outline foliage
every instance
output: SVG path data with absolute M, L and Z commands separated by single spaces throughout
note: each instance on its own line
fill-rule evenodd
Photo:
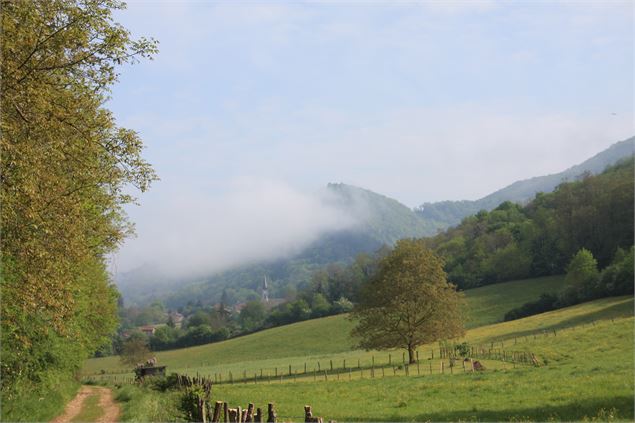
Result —
M 141 158 L 142 142 L 134 132 L 117 126 L 113 115 L 103 107 L 112 85 L 117 79 L 116 66 L 136 61 L 138 57 L 148 57 L 156 51 L 155 42 L 146 39 L 132 40 L 128 31 L 112 21 L 112 9 L 123 9 L 123 4 L 113 0 L 80 3 L 69 0 L 43 2 L 2 1 L 2 59 L 1 63 L 2 97 L 0 192 L 2 237 L 0 244 L 2 252 L 2 359 L 1 368 L 3 404 L 14 399 L 15 387 L 24 380 L 38 385 L 52 371 L 72 372 L 78 368 L 82 359 L 105 343 L 115 328 L 117 295 L 105 269 L 105 259 L 131 230 L 121 206 L 134 201 L 126 188 L 130 183 L 144 192 L 155 177 L 150 165 Z
M 565 281 L 567 285 L 563 294 L 563 299 L 565 304 L 574 304 L 584 299 L 589 299 L 594 296 L 599 275 L 597 267 L 597 262 L 590 251 L 583 248 L 579 250 L 568 265 Z
M 63 412 L 65 406 L 76 394 L 80 384 L 65 371 L 50 371 L 40 374 L 40 382 L 36 385 L 27 380 L 21 380 L 12 386 L 11 396 L 7 395 L 8 399 L 2 401 L 2 421 L 12 422 L 25 421 L 49 421 Z M 46 399 L 45 402 L 39 398 Z
M 139 363 L 144 363 L 147 359 L 151 357 L 151 353 L 148 347 L 147 340 L 143 335 L 140 334 L 136 336 L 132 336 L 124 342 L 122 353 L 120 357 L 122 363 L 133 367 Z
M 262 302 L 258 300 L 259 301 L 251 301 L 245 304 L 245 305 L 240 312 L 239 317 L 240 322 L 244 330 L 249 331 L 256 329 L 261 327 L 265 320 L 266 316 L 266 312 L 265 307 Z
M 509 311 L 505 316 L 505 320 L 512 320 L 556 309 L 607 296 L 626 295 L 633 293 L 633 246 L 628 253 L 621 249 L 617 249 L 612 263 L 601 272 L 597 272 L 597 263 L 590 252 L 584 249 L 580 250 L 573 258 L 568 267 L 569 271 L 565 279 L 566 285 L 562 291 L 556 294 L 543 293 L 537 301 L 531 301 Z
M 633 294 L 634 290 L 634 282 L 635 278 L 634 271 L 635 267 L 634 260 L 634 248 L 632 247 L 627 252 L 620 248 L 617 250 L 612 263 L 602 271 L 600 278 L 600 288 L 606 296 L 617 295 Z
M 179 407 L 189 421 L 196 422 L 203 421 L 203 417 L 200 412 L 199 405 L 202 401 L 209 402 L 210 398 L 202 386 L 195 385 L 185 389 L 185 391 L 181 395 L 181 399 Z
M 514 320 L 533 315 L 553 310 L 557 308 L 558 296 L 553 294 L 543 293 L 538 300 L 525 303 L 521 307 L 515 308 L 505 314 L 504 319 L 506 321 Z
M 633 244 L 633 218 L 634 164 L 632 160 L 618 164 L 595 176 L 586 176 L 579 181 L 560 184 L 553 193 L 537 195 L 533 201 L 525 207 L 506 201 L 490 212 L 482 211 L 473 216 L 465 218 L 461 224 L 427 240 L 426 244 L 444 258 L 449 280 L 464 289 L 515 279 L 566 273 L 568 260 L 582 247 L 596 256 L 599 267 L 604 267 L 609 264 L 617 248 L 630 248 Z
M 144 385 L 125 385 L 117 389 L 115 394 L 115 398 L 122 408 L 123 414 L 120 421 L 131 422 L 183 422 L 187 421 L 179 408 L 181 392 L 177 391 L 170 391 L 160 392 Z
M 415 362 L 414 352 L 417 346 L 437 340 L 453 338 L 463 333 L 463 323 L 461 314 L 462 296 L 447 282 L 445 273 L 442 268 L 442 261 L 418 240 L 399 240 L 392 251 L 380 261 L 377 275 L 364 287 L 361 300 L 355 307 L 351 315 L 358 323 L 351 334 L 361 339 L 360 346 L 366 349 L 383 349 L 401 347 L 408 349 L 410 364 Z

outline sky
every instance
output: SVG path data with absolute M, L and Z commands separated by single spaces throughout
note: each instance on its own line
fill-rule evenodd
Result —
M 243 260 L 265 258 L 302 247 L 328 228 L 345 226 L 346 219 L 321 204 L 319 191 L 329 182 L 343 182 L 373 190 L 413 207 L 428 201 L 477 199 L 520 179 L 561 171 L 634 134 L 633 3 L 628 1 L 532 2 L 460 1 L 451 2 L 349 1 L 289 2 L 245 1 L 193 2 L 129 1 L 127 10 L 115 13 L 115 18 L 134 35 L 157 38 L 160 50 L 154 59 L 123 68 L 108 105 L 121 125 L 138 131 L 146 145 L 145 154 L 162 179 L 127 212 L 137 225 L 138 238 L 127 242 L 114 261 L 123 271 L 147 261 L 147 256 L 162 257 L 193 250 L 202 251 L 197 261 L 219 263 L 214 268 L 236 264 Z M 306 217 L 296 225 L 290 223 L 299 212 Z

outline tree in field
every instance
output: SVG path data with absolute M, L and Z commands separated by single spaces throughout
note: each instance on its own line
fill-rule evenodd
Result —
M 583 301 L 593 298 L 599 277 L 599 272 L 597 266 L 597 262 L 592 254 L 589 250 L 582 248 L 577 252 L 568 265 L 565 280 L 567 287 L 564 294 L 565 302 L 573 304 L 579 301 Z
M 403 348 L 407 349 L 410 363 L 415 363 L 415 349 L 423 344 L 459 336 L 464 333 L 461 309 L 463 304 L 462 295 L 456 291 L 454 286 L 448 283 L 440 259 L 419 240 L 405 239 L 397 242 L 392 252 L 380 260 L 376 275 L 371 280 L 362 290 L 361 299 L 352 312 L 351 318 L 358 323 L 352 331 L 353 336 L 360 339 L 359 346 L 366 349 L 378 349 Z
M 123 344 L 123 349 L 120 358 L 121 362 L 126 365 L 135 366 L 136 364 L 143 363 L 151 357 L 151 351 L 149 350 L 147 340 L 143 334 L 132 334 Z
M 15 385 L 23 384 L 42 389 L 48 379 L 46 373 L 66 374 L 69 379 L 84 359 L 109 339 L 117 324 L 117 293 L 108 276 L 105 259 L 132 230 L 122 207 L 132 201 L 130 185 L 144 191 L 156 177 L 152 168 L 141 156 L 142 142 L 135 132 L 118 126 L 113 115 L 104 107 L 117 76 L 117 66 L 151 55 L 157 50 L 152 40 L 133 40 L 127 30 L 112 20 L 112 10 L 124 8 L 117 0 L 76 1 L 68 0 L 32 1 L 1 1 L 0 5 L 2 26 L 0 76 L 2 82 L 1 111 L 0 213 L 2 262 L 1 292 L 2 302 L 1 343 L 2 353 L 1 372 L 3 406 L 16 398 Z M 2 415 L 9 420 L 23 419 L 18 415 Z

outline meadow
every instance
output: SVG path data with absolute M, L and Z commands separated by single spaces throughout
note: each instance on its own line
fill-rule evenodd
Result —
M 338 315 L 288 325 L 217 343 L 156 353 L 159 363 L 168 366 L 169 371 L 193 374 L 197 372 L 204 374 L 225 373 L 241 374 L 245 371 L 252 375 L 262 369 L 274 374 L 276 367 L 285 368 L 304 369 L 304 362 L 311 371 L 320 361 L 320 368 L 331 360 L 342 366 L 345 359 L 349 367 L 360 359 L 360 365 L 369 365 L 374 354 L 354 349 L 355 341 L 350 338 L 349 333 L 353 325 L 346 315 Z M 503 283 L 465 291 L 467 306 L 467 327 L 472 328 L 502 321 L 504 314 L 512 308 L 537 298 L 543 292 L 555 292 L 562 288 L 564 281 L 563 275 Z M 103 372 L 131 377 L 130 370 L 123 368 L 117 356 L 87 360 L 83 370 L 83 375 L 94 375 Z M 388 353 L 375 353 L 378 362 L 388 360 Z M 393 354 L 393 360 L 400 360 L 403 352 Z
M 495 347 L 524 351 L 531 351 L 538 359 L 538 366 L 523 365 L 493 360 L 483 360 L 487 370 L 473 373 L 457 366 L 452 374 L 446 369 L 443 375 L 437 366 L 438 361 L 422 357 L 422 370 L 431 362 L 435 363 L 433 374 L 423 371 L 418 374 L 412 365 L 408 377 L 402 369 L 395 377 L 387 370 L 383 378 L 377 369 L 373 379 L 367 369 L 362 378 L 359 371 L 350 381 L 344 373 L 339 381 L 331 373 L 327 381 L 319 377 L 314 381 L 311 376 L 303 378 L 215 385 L 212 399 L 226 401 L 232 406 L 246 406 L 250 401 L 263 408 L 269 402 L 274 402 L 282 421 L 301 421 L 304 404 L 313 405 L 314 414 L 339 421 L 567 421 L 575 420 L 633 421 L 633 376 L 633 297 L 618 297 L 599 300 L 515 321 L 495 324 L 469 330 L 464 340 L 472 344 L 494 343 Z M 136 403 L 126 405 L 130 413 L 123 416 L 126 421 L 152 420 L 156 415 L 165 417 L 166 407 L 176 410 L 175 402 L 179 398 L 172 393 L 162 394 L 136 387 L 124 386 L 119 390 L 123 396 L 136 397 Z M 367 357 L 378 352 L 352 352 Z M 259 366 L 259 362 L 251 361 L 239 365 Z M 431 345 L 421 348 L 424 352 L 435 347 Z
M 448 360 L 441 374 L 438 344 L 421 346 L 419 366 L 410 365 L 408 373 L 401 364 L 402 351 L 366 351 L 351 349 L 353 343 L 348 334 L 351 324 L 344 316 L 335 316 L 298 323 L 215 344 L 160 353 L 159 360 L 168 366 L 168 371 L 217 377 L 223 373 L 223 383 L 214 385 L 213 399 L 244 407 L 250 402 L 264 408 L 268 402 L 274 402 L 282 421 L 301 421 L 304 404 L 311 404 L 316 415 L 339 421 L 555 421 L 583 420 L 616 421 L 633 420 L 633 330 L 633 297 L 613 297 L 594 301 L 510 322 L 500 322 L 501 310 L 488 309 L 488 316 L 480 316 L 481 321 L 499 321 L 467 330 L 464 338 L 456 341 L 507 351 L 525 351 L 536 355 L 538 366 L 491 359 L 479 359 L 487 370 L 473 373 L 459 363 L 450 371 Z M 124 421 L 165 419 L 169 409 L 170 418 L 178 418 L 177 395 L 171 392 L 165 394 L 124 384 L 118 391 L 118 398 L 124 402 Z M 94 375 L 111 362 L 113 372 L 120 368 L 116 358 L 90 360 L 84 371 L 93 368 L 91 377 L 109 383 L 125 374 Z M 486 290 L 499 294 L 504 285 L 482 288 L 478 295 L 468 295 L 468 302 L 485 308 L 490 300 Z M 514 283 L 513 290 L 526 292 L 520 283 Z M 233 384 L 227 383 L 230 371 L 235 379 Z M 239 382 L 244 374 L 251 380 Z M 349 370 L 340 371 L 345 361 Z M 313 372 L 320 362 L 321 372 Z M 387 366 L 389 353 L 393 364 Z M 302 374 L 306 362 L 308 374 Z M 293 374 L 287 377 L 290 364 Z M 336 371 L 330 371 L 331 360 Z

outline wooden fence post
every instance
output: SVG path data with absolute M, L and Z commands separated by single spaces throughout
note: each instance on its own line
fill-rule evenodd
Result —
M 212 416 L 212 422 L 216 423 L 220 422 L 220 417 L 221 411 L 223 407 L 223 402 L 221 401 L 216 401 L 215 403 L 214 410 Z
M 276 423 L 277 419 L 277 417 L 276 413 L 274 409 L 274 405 L 273 403 L 269 403 L 268 406 L 268 414 L 267 423 Z
M 245 420 L 246 423 L 250 423 L 253 422 L 254 405 L 253 403 L 249 403 L 248 406 L 246 413 Z

